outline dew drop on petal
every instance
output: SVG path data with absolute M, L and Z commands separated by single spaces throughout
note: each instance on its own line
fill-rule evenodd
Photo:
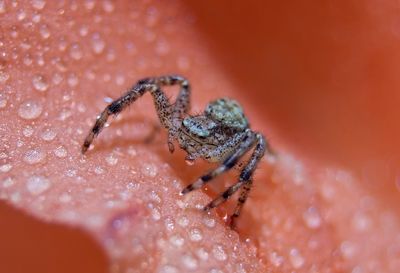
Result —
M 113 166 L 117 164 L 118 162 L 118 158 L 112 153 L 110 154 L 106 157 L 106 162 L 109 164 L 107 165 Z
M 278 267 L 282 265 L 284 261 L 284 258 L 282 256 L 278 255 L 278 253 L 274 251 L 269 254 L 269 261 L 276 267 Z
M 196 269 L 198 265 L 198 262 L 192 255 L 186 254 L 181 257 L 181 260 L 184 266 L 188 269 L 192 270 Z
M 34 9 L 38 10 L 42 10 L 45 6 L 46 4 L 45 0 L 32 0 L 31 2 Z
M 26 183 L 27 190 L 33 195 L 38 195 L 44 192 L 49 189 L 50 185 L 50 181 L 46 178 L 42 176 L 33 176 L 29 177 Z
M 10 77 L 11 76 L 7 73 L 3 71 L 0 71 L 0 83 L 5 83 Z
M 29 137 L 32 136 L 32 135 L 34 131 L 33 127 L 29 126 L 27 126 L 23 128 L 22 132 L 25 137 Z
M 45 159 L 46 155 L 43 151 L 37 148 L 37 149 L 28 150 L 25 154 L 23 158 L 23 161 L 29 164 L 36 164 L 41 162 Z
M 45 24 L 41 26 L 39 30 L 40 34 L 43 39 L 48 39 L 50 36 L 50 32 L 49 27 Z
M 175 267 L 170 265 L 164 265 L 160 268 L 159 273 L 178 273 L 181 271 L 177 271 L 179 270 Z
M 143 174 L 149 177 L 155 177 L 157 175 L 158 171 L 157 167 L 153 164 L 149 164 L 147 163 L 145 164 L 144 164 L 142 168 Z
M 6 107 L 8 102 L 6 97 L 2 94 L 0 92 L 0 109 Z
M 190 230 L 190 234 L 189 236 L 191 240 L 197 242 L 202 240 L 203 236 L 202 237 L 202 232 L 198 229 L 196 228 L 194 228 Z
M 63 158 L 67 156 L 67 151 L 64 146 L 59 146 L 54 150 L 54 154 L 59 158 Z
M 47 128 L 42 132 L 41 136 L 42 140 L 50 142 L 50 141 L 54 140 L 57 134 L 57 133 L 48 128 Z
M 212 218 L 208 216 L 206 216 L 203 220 L 203 224 L 208 227 L 211 228 L 215 227 L 216 223 L 215 219 Z
M 301 254 L 296 248 L 292 248 L 289 253 L 289 259 L 293 267 L 293 268 L 297 269 L 303 266 L 305 261 Z
M 178 223 L 181 227 L 185 227 L 188 226 L 189 222 L 189 219 L 185 216 L 183 216 L 179 218 L 177 222 L 178 222 Z
M 224 249 L 221 245 L 214 245 L 212 251 L 214 258 L 220 261 L 225 261 L 227 259 L 227 255 Z
M 32 79 L 32 83 L 34 87 L 37 91 L 43 92 L 47 90 L 49 86 L 49 85 L 45 77 L 41 75 L 34 75 Z
M 0 165 L 0 172 L 6 173 L 7 172 L 11 170 L 12 169 L 12 165 L 10 164 L 2 164 L 4 165 Z
M 316 229 L 320 227 L 321 225 L 321 219 L 320 215 L 318 211 L 315 207 L 309 207 L 303 214 L 303 219 L 308 227 L 311 229 Z
M 28 120 L 36 119 L 37 118 L 41 115 L 43 108 L 41 103 L 37 101 L 29 100 L 30 101 L 26 101 L 21 104 L 18 110 L 18 115 L 22 118 Z
M 175 246 L 179 247 L 183 245 L 184 243 L 184 238 L 180 237 L 182 236 L 176 235 L 172 235 L 169 240 L 170 243 Z
M 10 177 L 7 178 L 2 181 L 2 184 L 3 188 L 8 188 L 14 185 L 15 184 L 15 180 Z
M 75 43 L 73 44 L 72 44 L 69 50 L 69 54 L 71 58 L 75 60 L 79 60 L 83 57 L 83 53 L 81 48 L 79 44 Z
M 99 33 L 94 33 L 92 37 L 92 48 L 95 54 L 101 54 L 103 51 L 105 47 L 105 43 L 103 39 L 101 37 Z

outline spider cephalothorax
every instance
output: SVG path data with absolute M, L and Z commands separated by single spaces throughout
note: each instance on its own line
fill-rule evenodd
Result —
M 109 116 L 118 114 L 127 106 L 148 91 L 153 97 L 158 116 L 162 125 L 168 130 L 168 145 L 170 152 L 174 151 L 174 141 L 178 142 L 180 147 L 187 152 L 186 160 L 193 161 L 198 158 L 202 158 L 210 162 L 216 162 L 221 163 L 218 167 L 202 176 L 198 180 L 184 188 L 181 193 L 185 194 L 201 187 L 218 175 L 227 171 L 234 167 L 245 153 L 255 147 L 249 159 L 240 172 L 238 182 L 231 186 L 203 208 L 207 211 L 217 206 L 228 199 L 232 194 L 241 189 L 237 205 L 231 219 L 231 225 L 234 226 L 234 219 L 238 217 L 242 207 L 248 196 L 252 183 L 252 177 L 258 163 L 266 151 L 270 152 L 267 142 L 262 134 L 252 131 L 240 105 L 235 100 L 224 98 L 215 100 L 209 103 L 202 114 L 193 116 L 188 114 L 190 103 L 190 87 L 188 81 L 183 77 L 174 75 L 164 76 L 144 79 L 139 81 L 124 95 L 107 106 L 97 119 L 93 127 L 87 136 L 82 147 L 82 153 L 86 152 L 95 137 L 104 126 Z M 170 103 L 165 93 L 161 90 L 161 86 L 179 84 L 181 88 L 175 103 Z

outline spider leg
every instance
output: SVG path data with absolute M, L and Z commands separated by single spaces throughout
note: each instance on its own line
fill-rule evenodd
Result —
M 245 131 L 245 136 L 241 141 L 238 148 L 226 158 L 220 166 L 204 175 L 199 178 L 198 180 L 184 188 L 181 192 L 181 194 L 185 194 L 194 190 L 200 188 L 207 183 L 217 176 L 229 170 L 236 165 L 241 156 L 243 156 L 254 144 L 256 139 L 254 133 L 249 129 Z
M 171 117 L 172 125 L 169 129 L 168 142 L 169 151 L 172 153 L 174 149 L 173 141 L 176 137 L 182 122 L 182 118 L 188 111 L 190 107 L 190 85 L 187 79 L 181 76 L 175 75 L 171 75 L 169 76 L 164 76 L 159 78 L 160 83 L 167 85 L 179 84 L 181 87 L 175 102 L 172 106 L 172 110 Z
M 249 160 L 246 165 L 242 170 L 239 177 L 239 181 L 235 184 L 230 187 L 221 194 L 207 205 L 203 208 L 206 212 L 224 202 L 232 196 L 238 189 L 242 188 L 240 196 L 236 207 L 234 213 L 231 217 L 231 226 L 234 227 L 234 219 L 238 217 L 244 204 L 247 199 L 250 190 L 252 185 L 252 176 L 258 164 L 258 163 L 265 153 L 267 145 L 267 143 L 263 135 L 255 133 L 257 144 Z
M 235 226 L 235 221 L 239 216 L 241 212 L 243 206 L 247 199 L 253 183 L 252 179 L 250 179 L 244 185 L 241 190 L 240 195 L 238 199 L 237 204 L 233 213 L 230 218 L 230 227 L 233 229 Z
M 160 88 L 158 84 L 158 78 L 151 78 L 138 81 L 138 83 L 132 87 L 129 91 L 119 98 L 110 103 L 97 118 L 95 123 L 89 133 L 86 137 L 81 151 L 84 153 L 86 152 L 96 136 L 100 133 L 110 115 L 116 115 L 125 109 L 129 105 L 135 101 L 140 97 L 147 91 L 151 93 L 153 97 L 157 113 L 162 125 L 166 128 L 171 128 L 170 118 L 171 114 L 171 106 L 167 97 L 163 91 Z

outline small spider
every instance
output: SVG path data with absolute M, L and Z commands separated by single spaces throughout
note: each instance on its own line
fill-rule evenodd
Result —
M 94 139 L 100 132 L 110 115 L 116 115 L 148 91 L 153 97 L 157 113 L 161 123 L 168 131 L 168 146 L 171 153 L 175 150 L 173 141 L 177 140 L 179 146 L 187 152 L 186 160 L 192 162 L 199 157 L 211 162 L 216 162 L 221 165 L 202 176 L 196 181 L 183 189 L 180 194 L 185 194 L 200 188 L 217 176 L 233 168 L 244 154 L 255 146 L 254 150 L 247 162 L 240 172 L 238 182 L 230 187 L 203 208 L 206 212 L 224 202 L 237 191 L 241 189 L 237 205 L 230 219 L 231 227 L 234 227 L 234 220 L 238 217 L 247 198 L 252 185 L 252 177 L 258 163 L 266 151 L 272 153 L 264 136 L 257 132 L 252 131 L 240 105 L 232 99 L 224 98 L 213 101 L 208 104 L 203 114 L 193 116 L 188 114 L 190 103 L 190 89 L 189 82 L 183 77 L 175 75 L 169 75 L 160 77 L 146 78 L 138 81 L 126 94 L 109 104 L 98 117 L 93 127 L 87 136 L 82 147 L 82 153 L 86 152 Z M 174 104 L 171 103 L 160 87 L 179 84 L 181 89 Z

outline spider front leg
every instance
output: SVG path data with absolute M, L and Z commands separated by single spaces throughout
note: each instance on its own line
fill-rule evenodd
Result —
M 107 106 L 97 118 L 95 123 L 91 130 L 85 139 L 84 143 L 81 150 L 83 154 L 87 151 L 94 139 L 100 132 L 106 123 L 110 115 L 116 115 L 125 109 L 129 105 L 134 102 L 138 98 L 142 96 L 147 90 L 152 94 L 158 115 L 162 125 L 167 129 L 171 127 L 170 116 L 171 118 L 171 106 L 168 99 L 164 93 L 160 88 L 158 84 L 158 78 L 150 78 L 141 80 L 134 86 L 124 95 Z
M 167 76 L 164 78 L 169 78 L 168 82 L 172 84 L 180 84 L 181 88 L 175 102 L 172 107 L 171 121 L 172 125 L 170 129 L 169 128 L 168 143 L 169 151 L 173 154 L 174 148 L 173 142 L 176 138 L 177 134 L 182 122 L 182 119 L 185 114 L 187 114 L 190 108 L 190 85 L 187 79 L 183 77 L 179 76 Z
M 239 181 L 235 184 L 230 187 L 221 194 L 207 205 L 204 208 L 205 212 L 221 204 L 227 200 L 238 190 L 242 188 L 240 196 L 236 207 L 234 213 L 230 218 L 230 224 L 232 228 L 234 227 L 236 218 L 239 217 L 241 210 L 245 202 L 246 201 L 252 185 L 252 177 L 255 170 L 259 162 L 264 155 L 267 147 L 267 143 L 263 135 L 256 133 L 256 140 L 257 144 L 249 160 L 245 166 L 242 170 L 239 177 Z

